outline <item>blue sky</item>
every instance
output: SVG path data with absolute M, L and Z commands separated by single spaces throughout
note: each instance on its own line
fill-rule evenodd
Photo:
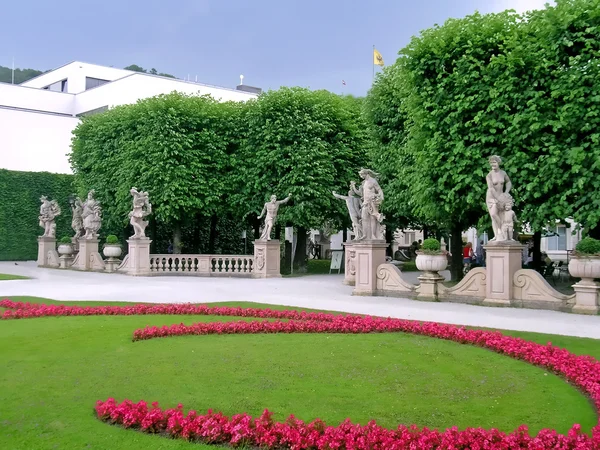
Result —
M 520 11 L 543 7 L 545 0 L 372 0 L 368 1 L 312 0 L 260 0 L 250 1 L 228 0 L 177 0 L 171 3 L 164 0 L 105 0 L 98 2 L 66 0 L 59 2 L 32 0 L 25 3 L 9 2 L 2 7 L 2 26 L 0 30 L 0 65 L 10 66 L 14 55 L 16 67 L 50 69 L 74 60 L 118 67 L 134 64 L 170 73 L 180 78 L 190 77 L 204 83 L 233 87 L 239 83 L 239 75 L 244 74 L 244 83 L 268 89 L 296 85 L 364 96 L 372 80 L 372 45 L 376 46 L 387 63 L 394 62 L 398 52 L 419 31 L 452 17 L 462 17 L 477 10 L 483 13 L 512 9 Z

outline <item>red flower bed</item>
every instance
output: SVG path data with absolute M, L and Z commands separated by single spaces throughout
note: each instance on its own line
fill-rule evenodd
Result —
M 128 400 L 118 404 L 112 399 L 97 402 L 96 415 L 103 421 L 154 433 L 164 433 L 175 437 L 211 443 L 227 443 L 235 446 L 246 445 L 272 449 L 398 449 L 533 449 L 587 449 L 600 450 L 600 424 L 588 435 L 581 432 L 579 425 L 574 425 L 567 435 L 561 435 L 553 430 L 542 430 L 535 436 L 530 436 L 525 425 L 508 434 L 496 430 L 468 429 L 463 431 L 453 428 L 441 431 L 401 426 L 394 430 L 385 429 L 372 422 L 364 426 L 353 424 L 348 420 L 336 427 L 328 426 L 319 419 L 307 424 L 291 416 L 285 423 L 274 422 L 266 409 L 261 417 L 255 419 L 246 414 L 229 417 L 210 411 L 203 416 L 191 411 L 184 415 L 181 405 L 175 409 L 162 410 L 154 403 L 150 409 L 145 402 L 134 403 Z M 139 329 L 134 332 L 133 340 L 186 335 L 272 333 L 351 333 L 404 332 L 434 337 L 478 346 L 525 361 L 558 374 L 577 386 L 591 398 L 597 410 L 600 410 L 600 362 L 589 356 L 578 356 L 550 344 L 542 345 L 494 332 L 467 329 L 451 325 L 403 320 L 353 316 L 336 316 L 332 314 L 185 305 L 137 305 L 130 307 L 86 307 L 27 304 L 5 300 L 0 302 L 0 307 L 9 308 L 1 318 L 9 319 L 77 315 L 189 314 L 218 315 L 280 319 L 290 320 L 270 322 L 265 321 L 183 324 Z

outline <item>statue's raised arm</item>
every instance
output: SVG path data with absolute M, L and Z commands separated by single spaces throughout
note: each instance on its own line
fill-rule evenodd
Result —
M 282 204 L 286 204 L 291 198 L 292 194 L 290 192 L 287 197 L 284 199 L 277 202 L 280 206 Z

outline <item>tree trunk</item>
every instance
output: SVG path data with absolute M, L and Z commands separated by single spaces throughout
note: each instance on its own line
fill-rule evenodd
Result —
M 429 228 L 427 226 L 423 226 L 422 230 L 423 234 L 423 240 L 428 239 L 429 237 Z
M 275 239 L 277 240 L 281 240 L 281 229 L 282 229 L 281 225 L 277 224 L 275 226 Z
M 253 215 L 252 217 L 252 221 L 254 232 L 254 239 L 257 240 L 260 238 L 260 230 L 261 220 L 258 219 L 256 215 Z
M 393 230 L 391 226 L 386 226 L 385 235 L 385 239 L 387 244 L 388 242 L 388 246 L 386 249 L 386 256 L 392 257 L 393 255 L 392 247 L 393 237 Z
M 214 254 L 215 252 L 215 245 L 217 237 L 217 230 L 218 216 L 214 214 L 211 216 L 210 225 L 209 241 L 208 248 L 208 253 L 210 254 Z
M 452 256 L 451 263 L 451 281 L 460 281 L 463 277 L 463 263 L 462 240 L 462 226 L 459 224 L 453 224 L 451 231 L 451 240 L 450 244 L 451 246 L 450 251 Z
M 346 242 L 347 240 L 348 235 L 347 230 L 347 229 L 348 228 L 344 227 L 343 232 L 343 242 Z
M 533 252 L 532 257 L 533 255 L 533 268 L 538 271 L 540 271 L 542 266 L 541 251 L 541 237 L 542 233 L 539 231 L 535 231 L 533 237 L 534 241 Z
M 173 254 L 181 254 L 182 247 L 181 236 L 181 221 L 180 223 L 179 221 L 175 223 L 173 231 Z
M 298 227 L 297 237 L 297 241 L 296 250 L 294 256 L 294 273 L 307 273 L 307 232 L 306 228 L 302 227 Z
M 596 239 L 600 239 L 600 224 L 598 224 L 594 227 L 589 229 L 588 232 L 588 236 L 593 238 Z
M 200 230 L 202 223 L 202 218 L 200 214 L 196 214 L 195 220 L 194 223 L 194 230 L 192 248 L 192 252 L 197 254 L 200 253 Z
M 157 226 L 155 216 L 151 215 L 149 220 L 149 224 L 150 230 L 149 236 L 151 240 L 150 249 L 150 253 L 157 253 L 156 251 L 157 239 L 156 240 L 157 232 Z

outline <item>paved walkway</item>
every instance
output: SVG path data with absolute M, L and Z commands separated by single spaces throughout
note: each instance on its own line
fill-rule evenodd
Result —
M 600 338 L 600 316 L 587 316 L 541 310 L 510 308 L 494 308 L 452 303 L 433 303 L 401 298 L 375 297 L 356 297 L 351 295 L 352 287 L 342 285 L 343 275 L 315 275 L 300 277 L 272 279 L 202 278 L 188 277 L 133 277 L 117 274 L 93 273 L 37 268 L 34 262 L 0 262 L 0 273 L 23 275 L 34 278 L 29 280 L 0 281 L 0 298 L 15 296 L 33 296 L 61 300 L 85 300 L 172 303 L 190 302 L 201 303 L 228 301 L 247 301 L 400 318 L 493 328 L 587 337 Z M 408 273 L 407 278 L 412 282 L 416 282 L 417 273 Z

